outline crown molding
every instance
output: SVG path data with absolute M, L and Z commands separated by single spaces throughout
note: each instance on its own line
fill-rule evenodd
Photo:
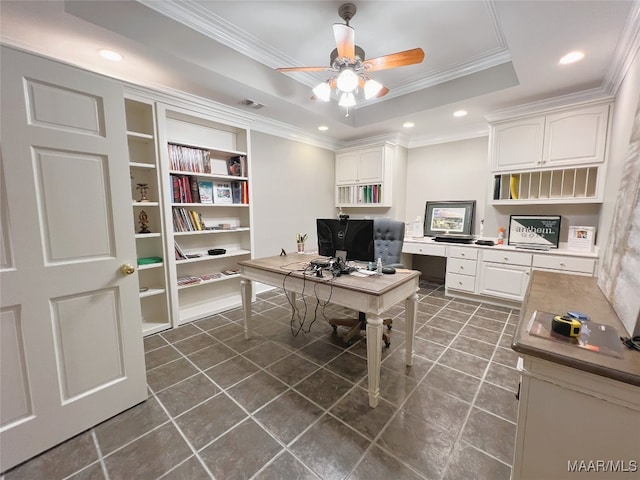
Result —
M 411 138 L 407 146 L 409 148 L 417 148 L 439 144 L 467 140 L 476 138 L 487 137 L 489 134 L 489 129 L 486 123 L 483 122 L 468 126 L 464 131 L 445 135 L 424 135 Z
M 506 108 L 484 115 L 488 122 L 493 122 L 511 119 L 519 117 L 566 107 L 570 105 L 574 106 L 601 101 L 611 101 L 614 97 L 606 92 L 602 87 L 592 89 L 537 101 Z
M 629 68 L 635 57 L 640 50 L 640 0 L 635 0 L 632 7 L 632 11 L 628 18 L 608 69 L 602 84 L 603 90 L 610 95 L 615 95 L 620 87 Z
M 301 66 L 298 61 L 259 39 L 195 2 L 187 2 L 176 0 L 136 0 L 141 4 L 190 28 L 254 60 L 274 69 L 283 66 Z M 468 59 L 448 65 L 433 72 L 391 85 L 390 91 L 385 97 L 383 101 L 404 95 L 509 62 L 511 58 L 496 10 L 494 0 L 484 0 L 488 16 L 498 43 L 498 47 Z M 318 72 L 297 72 L 284 74 L 311 88 L 315 87 L 318 83 L 326 81 L 326 75 Z M 359 103 L 354 110 L 368 105 L 380 99 L 373 99 Z

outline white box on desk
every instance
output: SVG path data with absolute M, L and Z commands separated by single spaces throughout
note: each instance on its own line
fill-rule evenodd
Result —
M 568 249 L 586 252 L 592 252 L 594 245 L 596 228 L 588 226 L 569 226 L 568 243 Z

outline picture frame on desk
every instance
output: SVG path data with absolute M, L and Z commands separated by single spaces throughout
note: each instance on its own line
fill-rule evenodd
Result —
M 475 200 L 469 201 L 455 201 L 439 202 L 427 201 L 425 210 L 424 231 L 424 236 L 434 236 L 447 234 L 464 235 L 472 235 L 475 206 Z
M 558 248 L 560 235 L 561 219 L 561 215 L 511 215 L 509 225 L 508 245 L 527 247 L 527 246 L 534 247 Z

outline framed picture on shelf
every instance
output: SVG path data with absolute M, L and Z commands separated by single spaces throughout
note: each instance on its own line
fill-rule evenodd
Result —
M 232 189 L 230 183 L 213 183 L 213 204 L 233 204 Z
M 207 204 L 213 204 L 213 181 L 207 181 L 199 180 L 198 183 L 198 188 L 200 200 L 200 203 Z
M 475 206 L 475 200 L 471 201 L 426 202 L 424 226 L 424 236 L 433 236 L 449 234 L 464 235 L 472 235 L 473 229 L 473 222 Z
M 558 248 L 559 243 L 561 220 L 561 216 L 557 215 L 527 216 L 529 215 L 510 215 L 508 244 L 517 246 L 547 248 Z

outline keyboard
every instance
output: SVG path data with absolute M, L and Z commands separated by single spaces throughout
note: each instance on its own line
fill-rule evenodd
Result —
M 434 237 L 434 241 L 438 242 L 457 243 L 466 244 L 470 244 L 474 242 L 474 237 L 470 235 L 440 235 Z

